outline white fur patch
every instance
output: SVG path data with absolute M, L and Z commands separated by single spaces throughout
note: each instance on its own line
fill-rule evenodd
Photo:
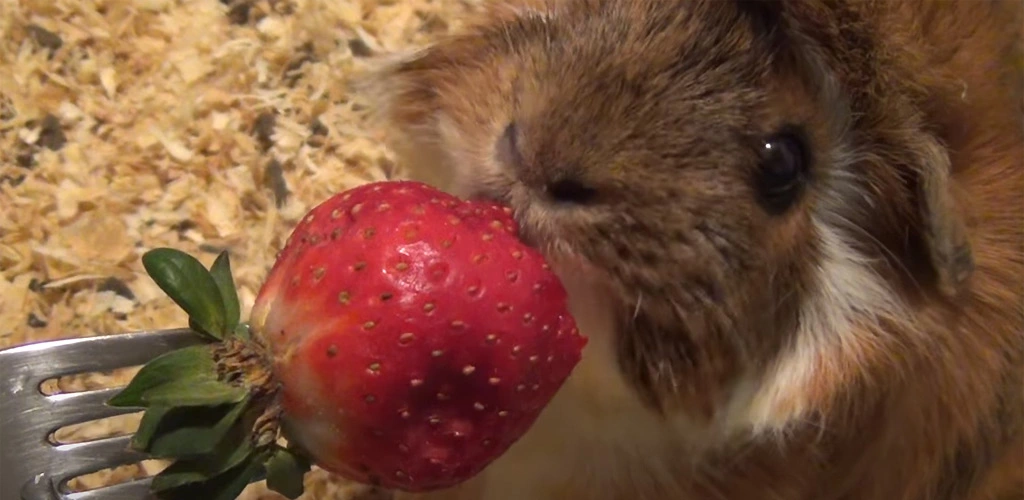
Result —
M 875 321 L 881 317 L 901 317 L 899 311 L 904 307 L 882 279 L 871 270 L 869 263 L 846 242 L 840 232 L 817 220 L 815 224 L 821 239 L 823 257 L 811 288 L 812 292 L 805 300 L 800 311 L 800 326 L 791 343 L 759 380 L 750 379 L 741 383 L 726 411 L 725 428 L 734 431 L 750 432 L 754 434 L 783 434 L 789 425 L 814 417 L 815 405 L 809 388 L 825 384 L 824 393 L 832 393 L 827 383 L 842 384 L 839 373 L 849 373 L 849 366 L 862 366 L 864 348 L 878 344 L 886 339 L 866 337 L 873 329 L 855 328 L 859 324 Z

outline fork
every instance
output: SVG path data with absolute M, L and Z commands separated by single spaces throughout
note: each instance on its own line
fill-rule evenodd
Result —
M 149 489 L 151 477 L 88 491 L 68 492 L 67 483 L 73 478 L 105 469 L 146 460 L 146 456 L 129 448 L 131 434 L 72 444 L 53 443 L 49 436 L 60 427 L 141 411 L 141 409 L 109 407 L 104 403 L 124 387 L 117 387 L 73 393 L 45 395 L 40 388 L 44 381 L 63 376 L 138 366 L 166 352 L 202 342 L 202 338 L 188 329 L 169 329 L 30 343 L 0 351 L 0 500 L 140 500 L 152 498 Z

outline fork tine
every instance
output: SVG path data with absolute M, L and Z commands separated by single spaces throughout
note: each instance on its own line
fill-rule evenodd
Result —
M 66 494 L 63 498 L 67 500 L 148 500 L 156 497 L 149 490 L 153 478 L 145 478 L 98 489 L 89 491 L 70 493 Z
M 151 497 L 137 492 L 146 490 L 145 484 L 96 489 L 98 497 L 87 491 L 69 498 L 53 488 L 75 477 L 104 469 L 146 460 L 147 456 L 128 448 L 132 435 L 122 436 L 83 443 L 52 445 L 46 436 L 61 426 L 142 410 L 136 409 L 107 408 L 103 403 L 122 388 L 45 396 L 39 387 L 43 381 L 61 376 L 143 365 L 155 357 L 175 349 L 201 343 L 203 339 L 188 329 L 143 331 L 103 336 L 41 342 L 0 350 L 0 440 L 3 450 L 0 460 L 0 498 L 7 500 L 22 498 L 37 500 L 62 500 L 68 498 L 116 500 L 137 500 Z
M 140 412 L 140 408 L 124 408 L 108 406 L 104 403 L 120 391 L 123 387 L 115 387 L 98 390 L 74 393 L 57 394 L 43 398 L 46 404 L 38 410 L 38 414 L 33 416 L 39 426 L 49 426 L 51 432 L 63 426 L 81 423 L 125 414 Z
M 131 434 L 80 443 L 58 445 L 55 448 L 59 455 L 62 470 L 51 474 L 52 479 L 60 482 L 104 469 L 141 461 L 150 458 L 143 453 L 130 449 Z
M 202 339 L 188 328 L 156 331 L 144 331 L 28 344 L 1 351 L 9 369 L 16 372 L 12 377 L 21 376 L 22 385 L 37 385 L 48 379 L 68 375 L 89 372 L 104 371 L 140 365 L 167 351 L 200 343 Z

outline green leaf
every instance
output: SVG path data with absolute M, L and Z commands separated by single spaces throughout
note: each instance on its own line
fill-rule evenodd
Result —
M 152 360 L 142 368 L 122 391 L 107 401 L 108 405 L 118 407 L 184 406 L 224 404 L 240 402 L 248 393 L 244 388 L 232 386 L 217 379 L 216 368 L 209 345 L 195 345 L 168 352 Z
M 203 454 L 213 453 L 215 449 L 222 441 L 232 425 L 238 422 L 239 418 L 248 406 L 248 397 L 241 402 L 233 405 L 222 405 L 214 407 L 198 407 L 176 408 L 164 413 L 160 422 L 155 427 L 155 434 L 144 447 L 137 448 L 156 458 L 169 458 L 196 457 Z M 143 420 L 148 416 L 148 411 Z
M 188 326 L 191 330 L 212 341 L 218 341 L 222 340 L 220 336 L 206 332 L 201 325 L 196 322 L 193 318 L 189 318 L 188 322 Z
M 158 487 L 158 479 L 178 464 L 176 463 L 154 478 L 152 489 L 158 498 L 166 500 L 235 500 L 249 484 L 258 481 L 267 455 L 263 453 L 250 455 L 231 468 L 212 476 L 193 475 L 173 486 L 168 486 L 174 482 L 164 478 Z M 164 477 L 169 478 L 176 475 L 180 481 L 186 477 L 177 472 L 172 472 Z
M 249 392 L 246 388 L 232 385 L 215 379 L 176 380 L 172 382 L 155 387 L 143 394 L 143 402 L 148 406 L 208 406 L 241 402 Z
M 225 323 L 224 327 L 225 337 L 233 334 L 240 321 L 240 306 L 237 291 L 233 280 L 228 251 L 223 251 L 218 256 L 211 267 L 211 275 L 219 290 L 224 307 Z
M 153 478 L 151 490 L 158 492 L 194 483 L 201 483 L 215 478 L 253 459 L 258 455 L 254 450 L 254 446 L 248 430 L 240 426 L 232 428 L 229 436 L 216 445 L 213 453 L 192 458 L 180 459 Z M 258 470 L 253 474 L 259 474 Z
M 305 460 L 291 453 L 288 449 L 278 446 L 268 460 L 266 464 L 266 473 L 267 487 L 292 500 L 302 495 L 304 488 L 303 479 L 305 474 L 310 471 L 311 467 Z
M 163 419 L 171 410 L 171 408 L 155 406 L 152 406 L 144 412 L 139 425 L 135 433 L 132 438 L 132 447 L 137 450 L 147 452 L 152 439 Z
M 169 248 L 158 248 L 145 253 L 142 258 L 143 264 L 147 272 L 162 290 L 189 315 L 190 319 L 204 332 L 219 338 L 223 338 L 227 321 L 224 301 L 217 283 L 209 271 L 195 258 L 181 251 Z
M 243 340 L 251 340 L 251 335 L 250 326 L 246 323 L 241 323 L 234 329 L 234 335 L 239 338 Z

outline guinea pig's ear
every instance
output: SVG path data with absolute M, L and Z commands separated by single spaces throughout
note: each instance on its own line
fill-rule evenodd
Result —
M 434 105 L 433 95 L 434 85 L 431 81 L 430 61 L 433 48 L 427 47 L 414 50 L 407 50 L 376 57 L 367 61 L 368 67 L 362 74 L 353 78 L 349 88 L 368 104 L 368 117 L 373 125 L 398 125 L 403 126 L 423 121 L 432 112 Z
M 951 165 L 949 156 L 946 151 L 936 140 L 929 138 L 921 147 L 921 163 L 918 168 L 917 193 L 922 226 L 922 240 L 934 271 L 940 292 L 951 297 L 960 294 L 974 269 L 974 260 L 972 246 L 968 236 L 966 215 L 955 195 L 955 185 L 951 177 Z
M 420 181 L 443 189 L 449 181 L 451 173 L 440 144 L 436 122 L 439 109 L 437 90 L 442 78 L 444 64 L 434 46 L 397 53 L 374 59 L 366 71 L 351 82 L 350 89 L 366 106 L 367 125 L 380 133 L 386 145 L 397 156 L 395 177 Z

